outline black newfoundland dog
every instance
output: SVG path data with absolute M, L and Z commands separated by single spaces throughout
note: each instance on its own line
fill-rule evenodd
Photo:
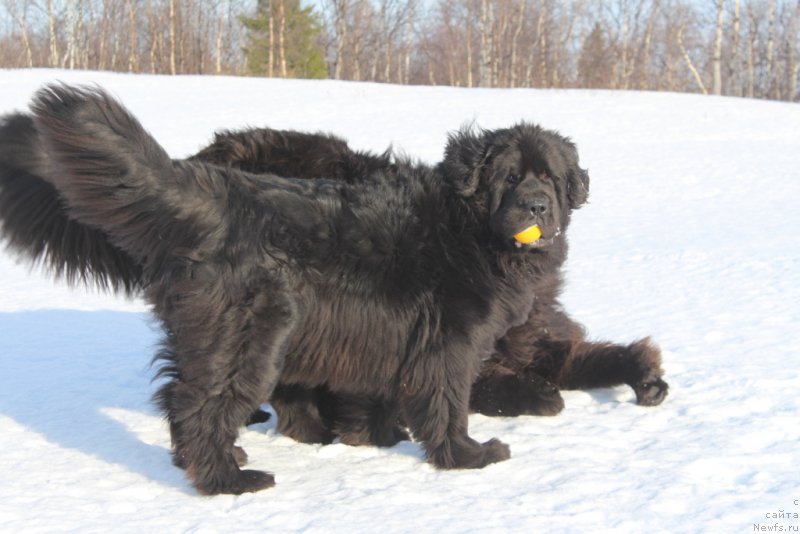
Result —
M 556 303 L 570 211 L 585 201 L 589 177 L 579 167 L 575 147 L 559 135 L 528 124 L 477 134 L 465 130 L 451 137 L 443 162 L 432 169 L 383 156 L 352 152 L 342 141 L 328 136 L 261 130 L 224 135 L 190 161 L 172 161 L 127 111 L 101 91 L 52 86 L 39 92 L 32 105 L 33 116 L 10 115 L 0 124 L 0 222 L 11 246 L 31 258 L 41 259 L 70 280 L 91 276 L 100 284 L 130 292 L 144 291 L 165 327 L 162 374 L 170 380 L 157 395 L 170 422 L 176 459 L 203 493 L 256 491 L 274 484 L 270 474 L 238 470 L 246 455 L 233 445 L 238 429 L 270 395 L 289 434 L 306 441 L 323 440 L 338 431 L 345 441 L 387 443 L 403 437 L 395 425 L 399 416 L 424 445 L 430 461 L 440 468 L 477 467 L 508 458 L 508 448 L 496 439 L 481 445 L 467 437 L 467 407 L 492 415 L 557 412 L 563 404 L 554 385 L 574 389 L 630 383 L 640 404 L 656 405 L 666 396 L 658 350 L 645 340 L 627 346 L 586 342 L 581 327 L 567 318 Z M 541 229 L 541 238 L 523 245 L 512 236 L 535 224 Z
M 557 299 L 562 284 L 560 270 L 567 256 L 566 221 L 549 244 L 537 243 L 538 268 L 535 274 L 535 299 L 527 322 L 511 329 L 497 343 L 491 357 L 482 364 L 480 374 L 473 384 L 470 399 L 470 410 L 490 416 L 555 415 L 565 407 L 559 389 L 590 389 L 628 384 L 634 389 L 638 405 L 656 406 L 666 398 L 668 386 L 662 378 L 660 350 L 647 338 L 627 345 L 587 341 L 584 329 L 563 311 Z M 213 142 L 190 159 L 235 167 L 251 173 L 312 179 L 324 176 L 356 184 L 377 172 L 390 180 L 397 171 L 389 152 L 377 154 L 352 150 L 344 140 L 332 135 L 258 128 L 217 133 Z M 311 390 L 281 383 L 274 392 L 270 402 L 278 415 L 278 431 L 302 442 L 328 443 L 338 436 L 344 443 L 390 446 L 407 437 L 397 422 L 397 407 L 377 399 L 332 394 L 324 385 Z M 479 134 L 463 131 L 451 137 L 445 160 L 438 168 L 457 174 L 476 169 L 480 172 L 501 153 L 506 143 L 515 143 L 510 129 Z M 580 180 L 562 209 L 576 209 L 588 200 L 589 176 L 578 167 L 576 153 L 573 167 L 580 171 Z M 567 144 L 574 154 L 574 145 L 556 134 L 549 142 Z M 513 165 L 505 164 L 511 173 L 507 179 L 516 180 Z M 544 148 L 537 156 L 547 158 L 548 150 Z M 264 414 L 254 414 L 255 421 L 264 420 Z M 120 276 L 107 273 L 108 278 L 119 280 Z M 541 135 L 554 133 L 539 131 Z

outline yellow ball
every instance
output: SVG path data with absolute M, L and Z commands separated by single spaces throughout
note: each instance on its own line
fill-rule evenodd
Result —
M 540 229 L 538 225 L 533 225 L 522 231 L 514 235 L 514 237 L 517 241 L 521 243 L 526 244 L 532 243 L 536 241 L 540 238 L 542 234 Z

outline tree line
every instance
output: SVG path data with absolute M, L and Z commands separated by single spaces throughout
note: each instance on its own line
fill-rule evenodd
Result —
M 0 11 L 0 67 L 50 67 L 176 74 L 221 74 L 316 78 L 473 87 L 593 88 L 680 91 L 797 101 L 800 64 L 800 0 L 322 0 L 312 3 L 295 0 L 2 0 Z

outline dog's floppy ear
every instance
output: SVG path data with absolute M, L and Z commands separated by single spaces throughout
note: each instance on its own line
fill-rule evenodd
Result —
M 471 197 L 477 189 L 480 182 L 481 173 L 487 162 L 491 158 L 493 145 L 492 138 L 489 132 L 483 132 L 476 134 L 471 127 L 466 127 L 449 135 L 444 158 L 438 167 L 446 179 L 454 188 L 458 194 L 464 197 Z
M 590 178 L 587 170 L 579 167 L 577 152 L 573 144 L 569 142 L 569 149 L 566 155 L 567 159 L 567 198 L 570 209 L 577 209 L 584 205 L 588 199 Z
M 576 146 L 573 142 L 565 138 L 559 145 L 559 150 L 565 159 L 567 166 L 567 200 L 571 209 L 578 209 L 587 202 L 588 198 L 590 181 L 588 171 L 579 166 L 579 159 Z
M 568 185 L 568 199 L 570 207 L 573 209 L 579 208 L 587 202 L 589 189 L 590 178 L 587 170 L 576 165 L 569 170 Z

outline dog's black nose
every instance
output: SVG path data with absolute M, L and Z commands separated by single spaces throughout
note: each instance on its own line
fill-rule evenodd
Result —
M 545 214 L 549 211 L 550 206 L 550 202 L 548 198 L 544 197 L 536 197 L 530 202 L 528 207 L 532 215 L 537 216 L 541 216 Z

